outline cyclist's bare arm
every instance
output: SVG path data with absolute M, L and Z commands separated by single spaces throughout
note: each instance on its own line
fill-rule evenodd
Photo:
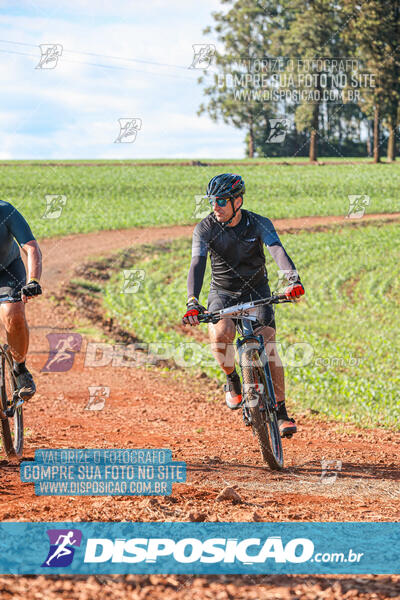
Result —
M 42 256 L 40 248 L 38 242 L 35 240 L 31 240 L 23 245 L 22 250 L 27 258 L 27 277 L 28 281 L 34 279 L 39 281 L 42 273 Z

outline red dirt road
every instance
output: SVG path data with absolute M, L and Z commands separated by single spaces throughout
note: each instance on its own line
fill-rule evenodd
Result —
M 75 234 L 68 236 L 41 241 L 41 247 L 44 253 L 45 267 L 43 278 L 44 285 L 49 289 L 53 289 L 62 279 L 66 280 L 70 272 L 80 263 L 93 255 L 100 254 L 104 255 L 135 244 L 141 244 L 183 237 L 191 237 L 195 224 L 191 225 L 173 226 L 102 231 L 85 234 Z M 336 225 L 361 226 L 367 222 L 374 221 L 390 222 L 400 220 L 400 212 L 394 213 L 381 213 L 367 214 L 361 219 L 348 219 L 341 216 L 328 216 L 324 217 L 314 216 L 285 219 L 274 219 L 274 225 L 279 233 L 293 233 L 305 230 L 311 231 L 325 229 L 330 226 Z
M 0 454 L 0 521 L 8 521 L 394 521 L 400 518 L 400 470 L 399 466 L 400 434 L 386 430 L 361 430 L 352 425 L 320 422 L 317 415 L 297 414 L 299 433 L 291 440 L 284 440 L 286 468 L 282 473 L 273 473 L 263 466 L 254 437 L 242 424 L 240 415 L 225 408 L 221 391 L 204 379 L 190 379 L 184 374 L 165 373 L 158 367 L 84 367 L 85 352 L 88 341 L 104 341 L 100 333 L 82 334 L 83 343 L 72 368 L 64 373 L 40 373 L 48 354 L 47 333 L 72 332 L 89 325 L 81 311 L 54 305 L 48 297 L 70 276 L 73 269 L 93 255 L 104 255 L 130 245 L 189 235 L 194 227 L 175 227 L 93 233 L 42 242 L 45 269 L 43 298 L 29 303 L 28 316 L 31 328 L 30 362 L 39 391 L 25 410 L 26 441 L 24 459 L 32 458 L 36 448 L 171 448 L 174 460 L 187 461 L 188 475 L 186 484 L 175 484 L 171 497 L 57 497 L 35 496 L 33 484 L 20 483 L 19 466 L 8 463 Z M 400 577 L 219 577 L 135 576 L 80 578 L 55 578 L 0 577 L 0 598 L 35 598 L 311 598 L 400 598 Z M 278 231 L 319 227 L 345 220 L 341 217 L 313 218 L 275 222 Z M 109 386 L 110 394 L 102 411 L 85 410 L 90 385 Z M 321 478 L 322 459 L 343 462 L 337 479 Z M 225 486 L 234 487 L 241 498 L 239 502 L 218 501 L 217 496 Z M 399 214 L 378 216 L 383 219 L 400 219 Z

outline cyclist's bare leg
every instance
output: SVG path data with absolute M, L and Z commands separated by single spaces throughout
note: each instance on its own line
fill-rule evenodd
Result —
M 223 319 L 215 324 L 209 323 L 209 335 L 212 352 L 216 360 L 226 375 L 230 374 L 234 369 L 234 362 L 235 352 L 233 343 L 235 336 L 235 326 L 233 320 L 229 319 Z
M 14 303 L 2 303 L 0 309 L 0 317 L 6 330 L 7 340 L 14 363 L 13 370 L 20 399 L 27 400 L 35 394 L 36 388 L 32 375 L 26 367 L 25 360 L 29 344 L 29 331 L 25 316 L 25 308 L 22 302 Z
M 282 363 L 277 350 L 275 336 L 275 329 L 271 327 L 264 327 L 260 332 L 263 337 L 265 348 L 269 363 L 277 403 L 285 401 L 285 390 L 284 371 Z
M 0 305 L 0 317 L 6 330 L 7 342 L 10 348 L 11 354 L 14 360 L 18 363 L 25 361 L 29 343 L 29 332 L 27 322 L 25 316 L 25 308 L 22 302 L 9 303 L 7 302 Z
M 234 322 L 230 319 L 224 319 L 215 324 L 210 324 L 209 331 L 211 346 L 214 357 L 227 377 L 227 381 L 224 387 L 225 393 L 225 401 L 229 409 L 236 410 L 241 406 L 242 400 L 242 394 L 240 378 L 235 369 L 235 352 L 233 343 L 235 336 L 235 327 Z

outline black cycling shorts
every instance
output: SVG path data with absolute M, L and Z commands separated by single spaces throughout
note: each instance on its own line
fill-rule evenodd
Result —
M 11 264 L 4 268 L 0 268 L 0 297 L 7 296 L 11 296 L 15 297 L 26 283 L 26 272 L 24 264 L 21 258 L 17 257 Z
M 260 283 L 252 289 L 245 291 L 234 292 L 215 287 L 211 284 L 208 300 L 207 311 L 212 312 L 235 305 L 235 304 L 257 300 L 271 296 L 270 289 L 267 280 L 260 285 Z M 259 327 L 258 322 L 262 326 L 269 326 L 276 330 L 274 310 L 274 305 L 262 305 L 257 308 L 256 314 L 258 323 L 255 321 L 253 325 L 255 331 Z

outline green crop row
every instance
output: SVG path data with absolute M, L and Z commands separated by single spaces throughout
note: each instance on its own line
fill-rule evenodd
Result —
M 69 166 L 56 166 L 36 164 L 23 164 L 0 167 L 1 199 L 10 202 L 22 212 L 31 225 L 35 236 L 39 238 L 99 230 L 191 223 L 201 220 L 195 212 L 195 196 L 204 194 L 210 178 L 222 171 L 240 171 L 246 182 L 245 206 L 250 209 L 273 218 L 297 217 L 315 215 L 346 215 L 349 208 L 349 195 L 367 195 L 371 200 L 365 212 L 395 212 L 399 210 L 398 191 L 400 184 L 400 165 L 347 164 L 318 166 L 282 165 L 273 165 L 267 161 L 259 167 L 245 162 L 240 167 L 227 163 L 223 166 L 137 166 L 127 165 L 81 166 L 73 163 Z M 46 210 L 46 198 L 50 195 L 62 195 L 60 211 Z

